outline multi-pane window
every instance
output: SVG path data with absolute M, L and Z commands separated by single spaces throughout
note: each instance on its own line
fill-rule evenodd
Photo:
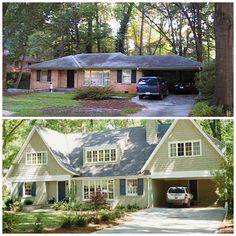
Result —
M 169 157 L 176 157 L 193 156 L 200 156 L 201 154 L 201 141 L 197 140 L 199 141 L 190 141 L 174 142 L 169 144 Z
M 83 194 L 84 200 L 88 200 L 92 198 L 90 197 L 97 193 L 101 193 L 107 199 L 114 199 L 114 180 L 84 180 L 83 185 Z
M 24 195 L 27 196 L 31 196 L 32 194 L 32 184 L 30 183 L 24 183 Z
M 122 70 L 122 83 L 130 84 L 131 82 L 131 72 L 132 74 L 131 70 Z
M 110 75 L 110 71 L 108 70 L 95 71 L 93 70 L 85 70 L 84 73 L 84 86 L 109 86 L 111 84 Z
M 127 179 L 126 184 L 127 182 L 127 195 L 137 195 L 138 185 L 138 180 L 136 179 Z
M 26 165 L 43 165 L 47 164 L 47 152 L 45 151 L 43 152 L 35 152 L 27 153 L 26 156 Z
M 95 150 L 89 151 L 91 150 L 86 151 L 85 163 L 95 163 L 112 162 L 116 162 L 117 160 L 117 150 L 114 148 L 110 149 L 100 150 Z

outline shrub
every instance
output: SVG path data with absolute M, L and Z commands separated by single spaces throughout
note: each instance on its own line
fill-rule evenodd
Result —
M 90 211 L 95 210 L 95 209 L 94 205 L 93 205 L 89 203 L 84 203 L 80 205 L 80 210 L 83 211 Z
M 140 209 L 140 207 L 135 203 L 133 204 L 128 204 L 126 208 L 127 208 L 128 211 L 136 211 Z
M 17 223 L 17 221 L 15 215 L 11 213 L 4 213 L 2 217 L 3 217 L 3 223 L 2 228 L 3 226 L 3 233 L 12 233 L 14 228 Z
M 52 199 L 51 197 L 48 201 L 48 204 L 54 204 L 56 200 L 53 196 Z
M 100 212 L 101 220 L 105 222 L 110 220 L 111 216 L 109 211 L 107 210 L 101 210 Z
M 91 196 L 90 204 L 93 205 L 95 210 L 99 209 L 101 206 L 105 206 L 107 204 L 105 196 L 99 191 L 97 192 Z
M 207 102 L 198 102 L 194 104 L 192 111 L 192 116 L 211 116 L 212 114 L 212 109 L 208 104 Z
M 73 223 L 73 218 L 71 214 L 64 216 L 62 222 L 61 227 L 64 228 L 68 228 L 72 227 Z
M 70 202 L 68 205 L 68 208 L 71 210 L 75 211 L 79 211 L 81 208 L 81 203 L 78 201 L 72 201 L 74 202 Z
M 16 200 L 13 204 L 13 210 L 16 212 L 18 212 L 22 210 L 22 203 L 21 202 L 17 200 L 17 202 Z
M 43 228 L 43 224 L 42 222 L 43 216 L 41 214 L 37 214 L 35 217 L 35 221 L 33 227 L 33 232 L 36 233 L 42 233 Z
M 77 215 L 76 215 L 73 221 L 75 226 L 81 227 L 85 227 L 88 223 L 88 217 L 84 214 L 79 214 Z
M 12 198 L 8 198 L 5 202 L 5 208 L 8 212 L 9 211 L 13 209 L 13 199 Z
M 112 97 L 112 88 L 110 87 L 89 87 L 87 88 L 82 90 L 78 90 L 76 95 L 75 98 L 76 99 L 94 100 L 99 100 L 108 99 Z
M 33 201 L 30 199 L 25 199 L 23 204 L 26 205 L 33 205 Z
M 209 64 L 204 66 L 204 68 L 201 72 L 197 74 L 196 79 L 196 86 L 203 100 L 204 99 L 209 100 L 211 103 L 214 97 L 215 85 L 215 77 L 216 79 L 215 72 L 215 63 L 211 63 Z
M 115 209 L 114 212 L 114 214 L 116 218 L 120 218 L 124 216 L 125 214 L 124 210 Z

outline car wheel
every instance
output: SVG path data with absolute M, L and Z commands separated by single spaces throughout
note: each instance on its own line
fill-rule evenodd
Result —
M 143 99 L 143 95 L 139 95 L 139 99 Z
M 158 98 L 160 99 L 158 100 L 163 100 L 164 96 L 163 94 L 160 94 Z

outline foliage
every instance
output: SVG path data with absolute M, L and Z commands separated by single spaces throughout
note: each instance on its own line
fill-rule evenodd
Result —
M 63 218 L 62 220 L 61 227 L 65 228 L 69 228 L 73 226 L 73 218 L 72 214 L 66 214 Z
M 90 198 L 90 203 L 94 208 L 96 210 L 107 205 L 106 198 L 102 193 L 101 191 L 98 191 L 90 197 L 91 199 Z
M 12 206 L 14 211 L 17 212 L 22 211 L 23 205 L 20 200 L 16 200 L 15 203 L 14 201 Z
M 10 198 L 6 199 L 6 201 L 4 203 L 5 207 L 3 208 L 8 211 L 9 211 L 13 209 L 13 199 L 11 198 Z
M 80 210 L 83 211 L 91 211 L 95 210 L 95 209 L 94 205 L 91 204 L 87 202 L 83 203 L 82 203 L 80 207 Z
M 35 217 L 35 222 L 33 228 L 33 232 L 36 233 L 42 233 L 43 228 L 43 224 L 42 219 L 43 221 L 43 215 L 41 214 L 37 214 Z
M 8 213 L 4 212 L 2 216 L 3 218 L 3 226 L 2 224 L 3 229 L 3 233 L 12 233 L 14 229 L 16 224 L 17 224 L 17 220 L 15 215 L 12 213 Z
M 73 220 L 74 225 L 80 227 L 85 227 L 88 223 L 88 216 L 85 214 L 76 214 L 76 215 Z
M 54 204 L 56 201 L 55 197 L 53 197 L 48 200 L 48 204 Z
M 199 92 L 201 99 L 204 99 L 209 101 L 212 103 L 214 98 L 215 86 L 215 65 L 214 63 L 210 63 L 206 65 L 205 65 L 202 71 L 196 75 L 196 86 Z
M 102 210 L 99 212 L 101 219 L 101 220 L 105 222 L 110 220 L 111 218 L 111 212 L 108 210 Z
M 20 89 L 30 89 L 30 73 L 24 72 L 23 71 L 22 76 L 20 83 L 18 87 Z M 14 88 L 15 84 L 16 81 L 19 74 L 19 72 L 8 72 L 7 75 L 7 82 L 8 88 Z
M 78 90 L 76 94 L 75 99 L 95 100 L 101 100 L 108 99 L 112 97 L 112 88 L 110 87 L 96 87 L 90 86 L 92 87 L 88 87 L 85 89 Z
M 33 205 L 33 201 L 30 199 L 25 199 L 23 203 L 23 205 Z
M 209 105 L 208 102 L 202 101 L 200 102 L 196 102 L 193 107 L 192 112 L 192 116 L 197 116 L 195 117 L 201 116 L 199 117 L 207 116 L 211 116 L 212 114 L 212 109 Z
M 136 211 L 140 209 L 140 207 L 136 204 L 138 203 L 133 203 L 135 204 L 128 204 L 126 208 L 127 208 L 128 211 Z

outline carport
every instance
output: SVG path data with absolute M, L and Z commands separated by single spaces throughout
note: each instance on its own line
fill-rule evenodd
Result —
M 216 190 L 214 182 L 212 179 L 184 179 L 181 178 L 177 179 L 152 179 L 153 205 L 155 207 L 161 207 L 166 206 L 166 193 L 169 187 L 183 186 L 188 187 L 192 193 L 194 197 L 193 202 L 194 205 L 201 206 L 206 206 L 213 205 L 217 200 L 217 196 L 215 192 Z
M 166 70 L 143 70 L 142 73 L 143 76 L 157 76 L 162 78 L 166 81 L 168 81 L 169 86 L 169 90 L 172 94 L 173 92 L 175 83 L 180 82 L 189 82 L 195 84 L 195 80 L 196 74 L 197 72 L 198 74 L 199 70 L 173 70 L 170 69 Z

